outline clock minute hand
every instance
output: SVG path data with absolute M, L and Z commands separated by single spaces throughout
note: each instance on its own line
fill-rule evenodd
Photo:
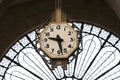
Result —
M 60 50 L 62 54 L 62 47 L 61 42 L 63 42 L 63 40 L 58 34 L 56 37 Z
M 58 44 L 61 52 L 62 54 L 62 48 L 61 41 L 58 41 Z

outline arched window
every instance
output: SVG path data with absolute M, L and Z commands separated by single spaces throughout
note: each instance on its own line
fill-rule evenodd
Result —
M 10 47 L 3 57 L 0 63 L 0 80 L 60 80 L 58 79 L 63 80 L 120 80 L 120 39 L 118 38 L 113 34 L 102 28 L 100 28 L 100 26 L 93 25 L 89 23 L 81 22 L 75 22 L 73 21 L 68 23 L 71 27 L 72 26 L 78 31 L 79 35 L 82 33 L 82 42 L 83 43 L 78 45 L 81 46 L 82 44 L 82 49 L 80 48 L 69 58 L 69 64 L 67 64 L 67 70 L 63 70 L 61 66 L 59 66 L 53 70 L 51 68 L 50 60 L 40 49 L 39 41 L 40 37 L 40 30 L 45 26 L 40 26 L 26 34 L 25 34 Z M 79 41 L 81 40 L 79 37 Z

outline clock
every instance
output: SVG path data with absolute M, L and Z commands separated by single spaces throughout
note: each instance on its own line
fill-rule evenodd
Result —
M 52 17 L 54 21 L 51 21 L 48 25 L 47 24 L 43 30 L 42 32 L 41 30 L 40 37 L 40 47 L 41 49 L 51 60 L 52 69 L 56 68 L 58 66 L 62 66 L 64 70 L 65 68 L 66 70 L 67 63 L 67 59 L 75 52 L 78 47 L 78 38 L 77 31 L 75 31 L 73 27 L 67 24 L 69 23 L 66 22 L 66 18 L 65 16 L 67 15 L 62 15 L 61 7 L 60 2 L 60 0 L 57 0 L 57 5 L 59 6 L 57 6 L 55 11 L 55 15 L 53 16 Z
M 45 28 L 40 34 L 40 43 L 41 49 L 51 60 L 52 67 L 53 69 L 57 67 L 57 66 L 61 66 L 65 69 L 66 69 L 67 61 L 67 60 L 70 56 L 71 55 L 73 54 L 78 47 L 78 38 L 77 31 L 73 30 L 75 29 L 73 28 L 65 22 L 52 22 L 48 24 Z
M 67 58 L 77 49 L 78 45 L 77 33 L 72 27 L 67 24 L 69 23 L 63 22 L 61 23 L 51 23 L 47 25 L 49 26 L 45 26 L 47 27 L 41 32 L 40 37 L 41 35 L 40 40 L 41 49 L 43 50 L 43 53 L 44 51 L 47 55 L 47 56 L 53 59 L 62 59 L 60 58 L 65 59 Z

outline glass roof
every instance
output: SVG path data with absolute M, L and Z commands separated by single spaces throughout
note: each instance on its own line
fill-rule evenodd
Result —
M 41 31 L 43 26 L 41 26 L 24 35 L 21 39 L 14 43 L 8 50 L 2 59 L 0 63 L 0 80 L 120 80 L 120 40 L 113 34 L 109 32 L 104 29 L 97 27 L 97 26 L 85 23 L 75 22 L 69 22 L 71 23 L 67 23 L 71 26 L 78 32 L 79 43 L 79 47 L 73 55 L 72 54 L 68 60 L 67 69 L 68 70 L 64 70 L 61 66 L 59 66 L 53 70 L 51 66 L 49 57 L 46 56 L 40 49 L 39 41 L 40 37 L 40 35 L 39 35 Z M 82 36 L 82 40 L 81 38 Z

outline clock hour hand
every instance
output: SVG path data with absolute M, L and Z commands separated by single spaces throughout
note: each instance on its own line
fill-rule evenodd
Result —
M 48 38 L 52 40 L 57 41 L 63 42 L 63 39 L 59 37 L 61 36 L 57 35 L 56 38 L 50 37 Z
M 49 39 L 56 41 L 57 41 L 57 38 L 55 38 L 49 37 Z

